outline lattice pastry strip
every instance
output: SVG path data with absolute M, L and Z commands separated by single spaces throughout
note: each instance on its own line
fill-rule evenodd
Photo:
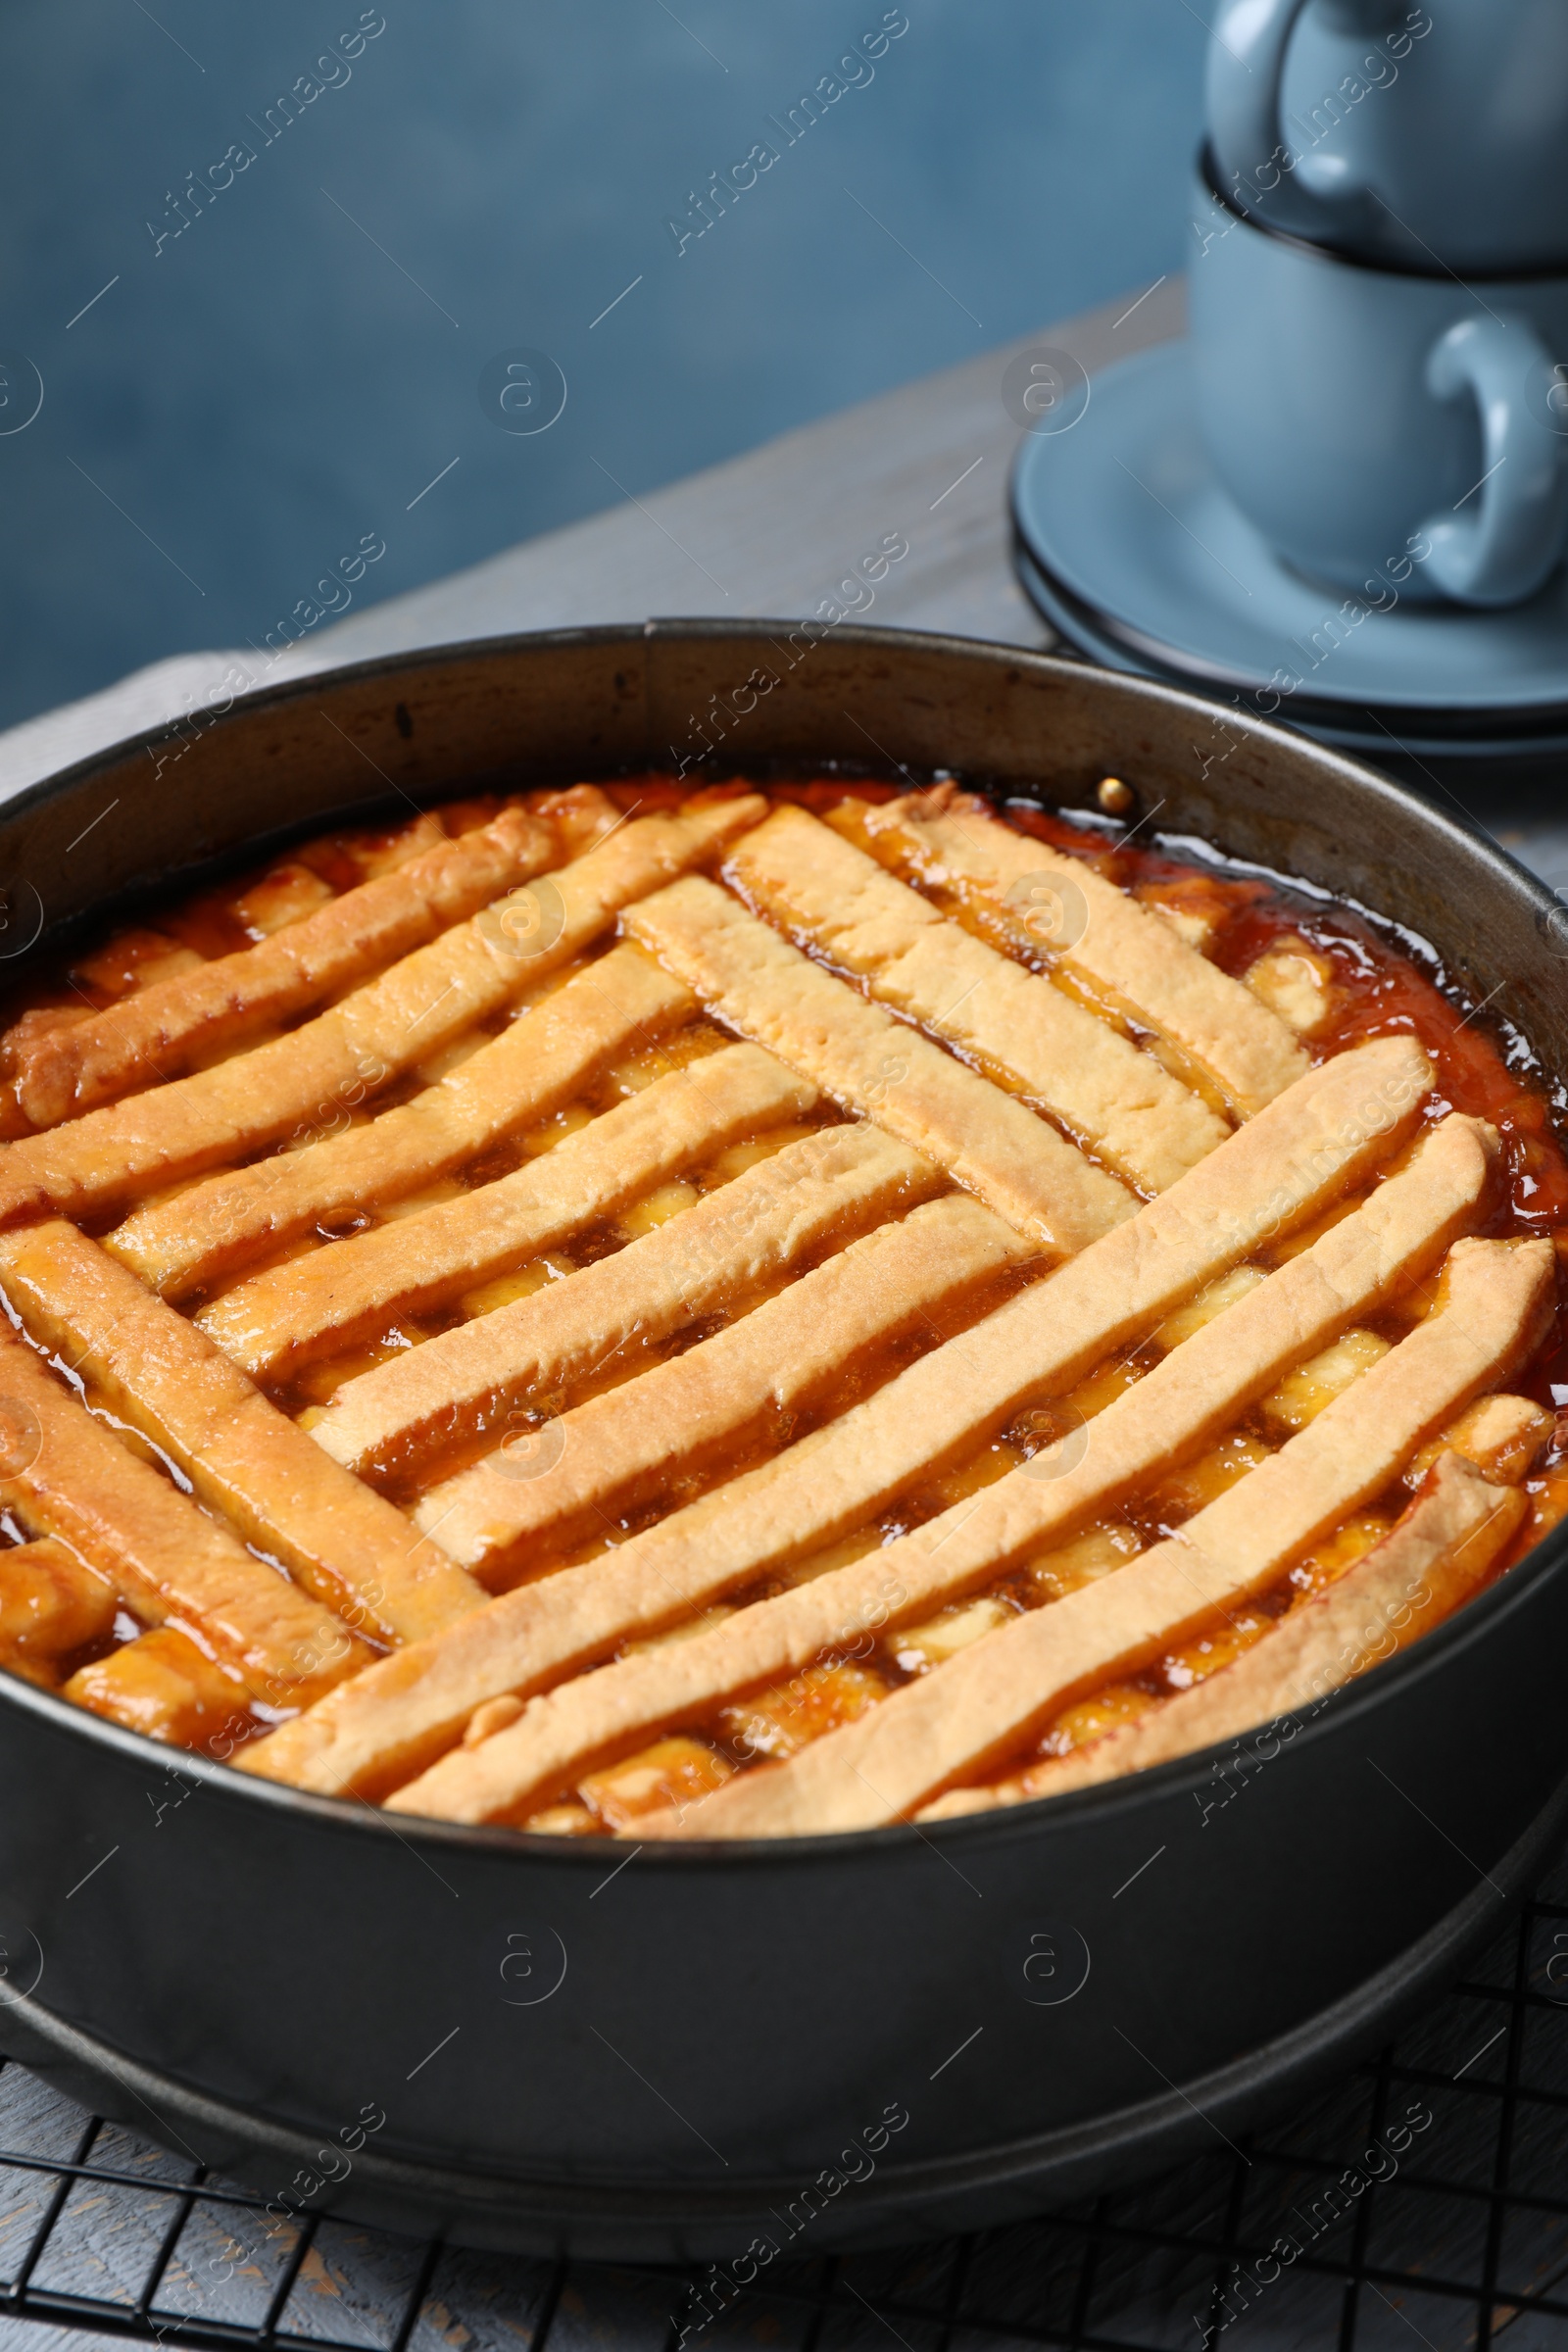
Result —
M 1056 1478 L 1040 1478 L 1028 1462 L 974 1496 L 956 1502 L 916 1532 L 856 1562 L 745 1611 L 696 1638 L 607 1668 L 535 1702 L 515 1726 L 446 1763 L 396 1801 L 408 1808 L 476 1819 L 507 1811 L 627 1736 L 701 1717 L 737 1692 L 805 1666 L 868 1624 L 906 1622 L 1119 1506 L 1155 1476 L 1200 1451 L 1301 1357 L 1325 1346 L 1432 1261 L 1479 1212 L 1487 1191 L 1489 1136 L 1472 1122 L 1452 1118 L 1435 1132 L 1403 1174 L 1389 1179 L 1369 1202 L 1171 1351 L 1160 1364 L 1094 1418 L 1083 1459 Z
M 1028 949 L 1054 956 L 1097 1003 L 1153 1032 L 1191 1080 L 1243 1117 L 1254 1113 L 1302 1073 L 1307 1057 L 1285 1024 L 1254 994 L 1187 945 L 1172 924 L 1075 858 L 1016 831 L 969 801 L 945 811 L 914 796 L 871 809 L 850 803 L 834 812 L 835 820 L 897 870 L 970 905 L 981 904 Z
M 1433 1080 L 1430 1065 L 1412 1040 L 1392 1037 L 1352 1051 L 1314 1070 L 1135 1218 L 983 1320 L 931 1351 L 833 1422 L 596 1560 L 495 1602 L 467 1628 L 373 1669 L 355 1686 L 280 1731 L 247 1759 L 247 1769 L 318 1788 L 383 1786 L 397 1759 L 448 1741 L 476 1705 L 601 1655 L 623 1635 L 653 1627 L 831 1543 L 995 1429 L 1026 1403 L 1069 1390 L 1112 1350 L 1134 1345 L 1174 1308 L 1278 1233 L 1306 1220 L 1366 1175 L 1409 1128 Z
M 137 1087 L 177 1077 L 196 1055 L 297 1012 L 379 966 L 392 962 L 555 861 L 555 834 L 549 825 L 518 809 L 503 809 L 490 824 L 441 843 L 410 862 L 368 880 L 252 947 L 160 980 L 105 1010 L 31 1024 L 21 1038 L 7 1043 L 4 1064 L 22 1109 L 36 1127 L 48 1128 Z
M 778 1054 L 847 1108 L 866 1115 L 944 1168 L 1039 1246 L 1063 1255 L 1077 1250 L 1137 1210 L 1134 1197 L 1026 1107 L 811 961 L 711 881 L 692 875 L 627 909 L 626 927 L 732 1025 Z
M 777 1768 L 743 1777 L 678 1821 L 665 1819 L 664 1835 L 705 1836 L 793 1835 L 869 1825 L 907 1814 L 961 1776 L 974 1776 L 1084 1690 L 1149 1662 L 1213 1615 L 1262 1592 L 1322 1535 L 1388 1487 L 1418 1445 L 1480 1390 L 1495 1382 L 1538 1342 L 1555 1299 L 1551 1243 L 1458 1242 L 1449 1258 L 1446 1303 L 1280 1450 L 1187 1522 L 1180 1533 L 1099 1583 L 1012 1622 Z
M 172 1457 L 199 1493 L 250 1541 L 283 1561 L 306 1590 L 388 1641 L 416 1640 L 450 1624 L 481 1601 L 480 1591 L 438 1545 L 416 1534 L 400 1511 L 323 1453 L 200 1329 L 147 1291 L 129 1271 L 65 1220 L 0 1236 L 0 1280 L 34 1337 L 63 1352 L 95 1393 Z
M 177 1299 L 319 1225 L 412 1195 L 574 1098 L 612 1055 L 658 1036 L 696 1010 L 691 993 L 634 947 L 618 947 L 573 977 L 412 1101 L 353 1126 L 334 1133 L 188 1187 L 170 1200 L 138 1209 L 108 1238 L 112 1250 L 165 1297 Z
M 866 980 L 874 996 L 929 1028 L 1052 1113 L 1083 1145 L 1145 1195 L 1162 1190 L 1225 1139 L 1228 1125 L 1154 1060 L 1061 991 L 961 929 L 839 834 L 805 810 L 785 806 L 738 842 L 725 870 L 756 906 L 787 929 L 808 938 L 835 966 Z
M 56 1661 L 88 1646 L 105 1642 L 112 1635 L 119 1604 L 116 1588 L 65 1544 L 44 1536 L 13 1546 L 4 1556 L 4 1576 L 0 1583 L 0 1650 L 11 1670 L 53 1687 Z
M 31 1541 L 0 1558 L 0 1642 L 38 1680 L 116 1605 L 146 1630 L 77 1672 L 70 1694 L 157 1736 L 204 1743 L 232 1717 L 256 1773 L 460 1819 L 523 1819 L 575 1787 L 616 1828 L 615 1773 L 644 1781 L 638 1834 L 777 1834 L 1017 1799 L 1058 1769 L 1096 1774 L 1294 1689 L 1418 1559 L 1434 1585 L 1418 1627 L 1464 1596 L 1516 1532 L 1525 1504 L 1508 1490 L 1543 1443 L 1538 1407 L 1490 1395 L 1456 1427 L 1452 1411 L 1535 1342 L 1549 1282 L 1542 1245 L 1459 1242 L 1436 1301 L 1424 1275 L 1491 1211 L 1495 1138 L 1480 1120 L 1449 1115 L 1404 1159 L 1435 1075 L 1415 1037 L 1393 1034 L 1309 1066 L 1293 1031 L 1321 1033 L 1342 1000 L 1325 956 L 1274 928 L 1270 986 L 1253 990 L 1202 956 L 1223 916 L 1176 925 L 1152 883 L 1139 896 L 953 795 L 808 813 L 748 795 L 622 820 L 588 787 L 449 839 L 411 828 L 400 865 L 324 906 L 309 871 L 262 947 L 160 977 L 102 1015 L 30 1014 L 6 1040 L 20 1101 L 82 1115 L 0 1150 L 0 1279 L 26 1328 L 194 1484 L 201 1511 L 14 1341 L 4 1356 L 52 1446 L 0 1488 Z M 1235 1664 L 1116 1739 L 971 1786 L 1073 1703 L 1240 1605 Z M 725 1778 L 714 1727 L 765 1721 L 792 1674 L 794 1762 L 742 1774 L 703 1806 L 648 1820 L 658 1791 Z M 1250 1598 L 1332 1527 L 1350 1575 L 1248 1649 Z M 1044 1478 L 1013 1417 L 1054 1396 L 1091 1415 L 1085 1461 Z M 283 1038 L 102 1107 L 106 1092 L 147 1085 L 156 1034 L 179 1066 L 349 990 Z M 1111 1527 L 1186 1482 L 1199 1508 L 1150 1552 Z M 912 1681 L 838 1663 L 847 1629 L 874 1625 Z M 298 1424 L 257 1389 L 327 1357 L 299 1392 L 332 1397 Z M 1392 1536 L 1385 1511 L 1348 1520 L 1400 1471 L 1429 1483 Z M 365 1481 L 435 1479 L 403 1512 Z M 102 1245 L 46 1211 L 92 1220 L 130 1209 Z M 417 1070 L 423 1091 L 376 1112 L 374 1094 Z M 678 1030 L 703 1006 L 743 1042 Z M 514 897 L 475 912 L 499 858 Z M 67 1457 L 95 1481 L 91 1505 L 68 1494 Z
M 235 1360 L 260 1376 L 274 1377 L 384 1328 L 393 1317 L 445 1302 L 564 1241 L 590 1224 L 612 1216 L 654 1186 L 768 1124 L 799 1117 L 816 1104 L 816 1090 L 757 1046 L 736 1044 L 692 1066 L 678 1068 L 513 1173 L 463 1195 L 254 1276 L 201 1310 L 196 1320 Z
M 375 1088 L 419 1062 L 589 945 L 628 902 L 720 846 L 760 814 L 763 804 L 739 799 L 688 815 L 639 818 L 560 872 L 552 908 L 528 890 L 446 932 L 299 1029 L 239 1057 L 91 1112 L 66 1126 L 9 1144 L 0 1159 L 0 1227 L 51 1210 L 76 1214 L 120 1201 L 128 1195 L 259 1151 L 346 1092 Z M 552 944 L 538 944 L 547 913 Z
M 959 1788 L 922 1808 L 920 1818 L 946 1818 L 1080 1788 L 1181 1757 L 1253 1729 L 1292 1719 L 1283 1737 L 1292 1738 L 1326 1694 L 1370 1665 L 1407 1646 L 1455 1610 L 1478 1589 L 1526 1515 L 1527 1499 L 1518 1489 L 1489 1483 L 1462 1454 L 1446 1450 L 1435 1461 L 1431 1490 L 1416 1499 L 1394 1532 L 1333 1585 L 1289 1616 L 1268 1638 L 1193 1689 L 1177 1694 L 1143 1719 L 1065 1756 L 1049 1758 L 997 1787 Z
M 921 1156 L 866 1123 L 823 1128 L 784 1144 L 777 1154 L 736 1176 L 679 1217 L 558 1282 L 398 1354 L 339 1387 L 312 1430 L 318 1446 L 361 1473 L 442 1450 L 514 1409 L 587 1380 L 635 1348 L 648 1347 L 710 1312 L 730 1309 L 820 1249 L 940 1190 L 946 1180 Z
M 571 1410 L 550 1424 L 560 1451 L 539 1475 L 520 1477 L 504 1447 L 423 1494 L 415 1510 L 416 1523 L 484 1581 L 495 1584 L 535 1545 L 557 1550 L 592 1532 L 604 1514 L 667 1489 L 676 1474 L 729 1445 L 755 1441 L 775 1418 L 796 1415 L 879 1348 L 923 1325 L 945 1304 L 1028 1256 L 1028 1246 L 1002 1218 L 964 1196 L 948 1195 L 865 1235 L 696 1348 Z
M 110 1585 L 120 1600 L 143 1625 L 177 1627 L 233 1672 L 236 1703 L 248 1696 L 279 1712 L 302 1704 L 368 1660 L 370 1652 L 332 1613 L 250 1551 L 229 1529 L 208 1515 L 96 1418 L 25 1344 L 0 1323 L 0 1379 L 12 1416 L 25 1415 L 33 1443 L 14 1451 L 0 1473 L 0 1497 L 42 1534 L 64 1544 Z

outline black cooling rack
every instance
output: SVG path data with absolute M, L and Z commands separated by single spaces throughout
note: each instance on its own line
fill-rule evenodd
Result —
M 528 2262 L 399 2238 L 316 2215 L 270 2227 L 262 2199 L 89 2116 L 16 2065 L 0 2066 L 0 2344 L 25 2352 L 34 2323 L 169 2345 L 321 2352 L 671 2352 L 682 2341 L 705 2352 L 838 2352 L 901 2343 L 907 2352 L 1021 2352 L 1024 2346 L 1071 2347 L 1073 2352 L 1162 2352 L 1216 2343 L 1278 2352 L 1447 2352 L 1498 2343 L 1508 2352 L 1568 2348 L 1568 1854 L 1457 1988 L 1416 2022 L 1394 2047 L 1265 2133 L 1194 2160 L 1161 2180 L 1022 2226 L 911 2250 L 769 2271 L 767 2294 L 741 2296 L 698 2329 L 691 2278 L 674 2270 Z

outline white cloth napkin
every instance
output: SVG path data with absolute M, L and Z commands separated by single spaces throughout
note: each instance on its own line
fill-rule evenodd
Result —
M 169 658 L 130 674 L 105 690 L 33 717 L 0 734 L 0 798 L 9 798 L 26 786 L 122 739 L 206 704 L 210 690 L 218 689 L 234 658 L 218 652 Z

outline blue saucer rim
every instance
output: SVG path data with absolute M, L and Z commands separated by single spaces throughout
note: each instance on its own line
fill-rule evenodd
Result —
M 1237 694 L 1261 717 L 1281 715 L 1270 678 L 1175 648 L 1087 598 L 1060 579 L 1032 531 L 1024 504 L 1027 473 L 1038 453 L 1037 436 L 1026 432 L 1020 439 L 1009 469 L 1008 504 L 1017 572 L 1032 600 L 1057 628 L 1108 665 L 1214 695 L 1217 689 Z M 1291 722 L 1330 739 L 1367 745 L 1366 717 L 1386 728 L 1390 719 L 1408 730 L 1413 722 L 1427 732 L 1431 748 L 1444 752 L 1544 751 L 1568 744 L 1568 695 L 1543 703 L 1448 705 L 1400 700 L 1345 702 L 1301 692 L 1291 696 Z M 1102 376 L 1154 362 L 1173 348 L 1165 343 L 1114 363 Z M 1263 710 L 1261 700 L 1273 698 L 1274 708 Z
M 1266 710 L 1260 705 L 1269 689 L 1252 689 L 1235 678 L 1204 675 L 1200 667 L 1169 653 L 1142 652 L 1098 623 L 1095 614 L 1041 563 L 1014 514 L 1011 549 L 1014 570 L 1024 592 L 1049 622 L 1079 651 L 1105 667 L 1218 698 L 1218 689 L 1229 688 L 1249 713 L 1297 728 L 1338 748 L 1371 760 L 1388 759 L 1392 753 L 1418 759 L 1512 760 L 1568 756 L 1568 705 L 1541 707 L 1537 714 L 1556 721 L 1560 731 L 1542 733 L 1496 731 L 1488 735 L 1426 736 L 1412 732 L 1409 722 L 1413 714 L 1428 720 L 1434 713 L 1411 706 L 1335 705 L 1298 695 Z M 1365 722 L 1370 718 L 1378 732 L 1369 732 Z M 1484 715 L 1465 710 L 1466 720 Z

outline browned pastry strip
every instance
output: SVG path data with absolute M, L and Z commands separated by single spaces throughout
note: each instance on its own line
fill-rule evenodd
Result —
M 959 811 L 940 812 L 913 796 L 872 809 L 858 806 L 837 814 L 874 854 L 903 873 L 962 901 L 990 905 L 1034 953 L 1050 953 L 1105 1010 L 1152 1030 L 1191 1081 L 1244 1117 L 1254 1113 L 1302 1073 L 1307 1057 L 1286 1025 L 1246 986 L 1218 969 L 1183 940 L 1172 923 L 1111 884 L 1085 862 L 1023 834 L 966 801 Z
M 623 1207 L 645 1191 L 746 1135 L 812 1108 L 816 1091 L 760 1048 L 738 1044 L 666 1075 L 505 1178 L 252 1277 L 203 1309 L 197 1322 L 237 1362 L 261 1376 L 274 1377 L 384 1328 L 394 1315 L 437 1304 L 514 1267 Z
M 166 1201 L 136 1210 L 108 1240 L 107 1246 L 163 1296 L 176 1299 L 315 1226 L 402 1198 L 461 1165 L 509 1133 L 543 1119 L 574 1095 L 614 1054 L 659 1034 L 696 1009 L 692 994 L 638 949 L 624 944 L 589 965 L 413 1101 L 354 1126 L 344 1110 L 340 1132 L 198 1183 Z
M 553 828 L 513 808 L 482 826 L 349 891 L 258 944 L 153 984 L 115 1005 L 28 1039 L 0 1039 L 0 1066 L 13 1076 L 19 1104 L 35 1127 L 49 1127 L 148 1082 L 170 1080 L 188 1067 L 193 1056 L 320 1002 L 327 994 L 407 954 L 551 863 L 557 854 Z
M 526 795 L 522 804 L 536 816 L 552 823 L 571 859 L 583 855 L 623 821 L 623 813 L 599 786 L 585 782 L 559 789 L 536 790 Z
M 1258 1643 L 1206 1680 L 1159 1704 L 1151 1714 L 1064 1756 L 1048 1758 L 995 1787 L 956 1788 L 920 1812 L 924 1820 L 991 1809 L 1096 1784 L 1178 1758 L 1267 1724 L 1280 1743 L 1294 1737 L 1330 1691 L 1420 1638 L 1476 1592 L 1527 1511 L 1527 1498 L 1516 1489 L 1490 1485 L 1465 1457 L 1449 1451 L 1439 1458 L 1428 1485 L 1389 1536 L 1327 1590 L 1294 1610 Z
M 1025 1402 L 1059 1394 L 1262 1243 L 1318 1212 L 1341 1190 L 1355 1186 L 1404 1136 L 1432 1083 L 1432 1070 L 1414 1041 L 1395 1036 L 1343 1055 L 1313 1071 L 1151 1205 L 1019 1298 L 924 1357 L 825 1428 L 620 1545 L 609 1559 L 495 1603 L 453 1635 L 389 1661 L 261 1745 L 247 1768 L 315 1788 L 382 1788 L 452 1741 L 476 1704 L 528 1684 L 536 1655 L 557 1666 L 600 1654 L 616 1628 L 652 1624 L 764 1571 L 821 1548 L 873 1515 L 913 1482 L 973 1445 Z M 548 1643 L 537 1608 L 553 1613 Z
M 1406 1484 L 1413 1489 L 1419 1486 L 1444 1452 L 1452 1451 L 1460 1455 L 1494 1484 L 1515 1484 L 1525 1476 L 1554 1436 L 1554 1416 L 1526 1396 L 1494 1393 L 1471 1405 L 1417 1453 L 1406 1474 Z
M 397 1803 L 468 1820 L 515 1810 L 532 1792 L 566 1780 L 607 1749 L 705 1716 L 738 1691 L 810 1665 L 822 1651 L 862 1641 L 866 1630 L 918 1615 L 1011 1562 L 1117 1510 L 1133 1493 L 1205 1446 L 1302 1355 L 1324 1346 L 1434 1256 L 1456 1227 L 1479 1211 L 1487 1187 L 1490 1134 L 1472 1121 L 1450 1119 L 1405 1171 L 1314 1244 L 1199 1331 L 1093 1420 L 1082 1459 L 1054 1478 L 1028 1464 L 946 1511 L 915 1533 L 682 1641 L 613 1664 L 537 1698 L 514 1727 L 441 1764 Z M 538 1588 L 539 1618 L 546 1619 L 555 1584 Z M 547 1645 L 535 1636 L 535 1661 Z
M 246 1054 L 86 1114 L 67 1127 L 0 1146 L 0 1228 L 51 1210 L 73 1215 L 258 1151 L 303 1121 L 331 1119 L 402 1070 L 415 1065 L 571 956 L 607 926 L 623 905 L 726 843 L 763 811 L 760 800 L 734 800 L 676 816 L 636 819 L 556 876 L 543 877 L 411 955 L 304 1026 Z
M 110 1635 L 118 1598 L 113 1586 L 63 1543 L 53 1538 L 42 1538 L 0 1551 L 0 1659 L 12 1655 L 46 1660 L 65 1656 Z
M 716 885 L 693 875 L 627 909 L 624 926 L 745 1035 L 763 1045 L 842 1103 L 869 1117 L 950 1173 L 1039 1246 L 1068 1255 L 1136 1212 L 1136 1200 L 1116 1179 L 1095 1166 L 1036 1114 L 806 957 Z
M 477 1588 L 436 1544 L 416 1534 L 401 1513 L 315 1446 L 307 1434 L 267 1399 L 213 1343 L 71 1224 L 55 1220 L 0 1238 L 0 1283 L 32 1335 L 58 1351 L 110 1404 L 179 1465 L 204 1500 L 224 1513 L 247 1539 L 282 1560 L 301 1584 L 342 1615 L 386 1641 L 416 1640 L 449 1626 L 483 1599 Z
M 31 1531 L 56 1538 L 112 1584 L 121 1600 L 146 1625 L 172 1623 L 240 1675 L 248 1694 L 272 1709 L 298 1708 L 368 1661 L 371 1652 L 327 1610 L 251 1551 L 122 1443 L 0 1321 L 0 1416 L 6 1429 L 6 1449 L 0 1457 L 0 1495 Z
M 1250 1123 L 1137 1217 L 970 1330 L 924 1357 L 852 1411 L 726 1491 L 730 1505 L 720 1543 L 731 1557 L 744 1529 L 760 1549 L 757 1567 L 829 1541 L 868 1515 L 914 1477 L 954 1455 L 1023 1401 L 1061 1391 L 1120 1344 L 1313 1201 L 1330 1198 L 1353 1169 L 1385 1154 L 1430 1084 L 1430 1068 L 1413 1040 L 1383 1040 L 1316 1070 L 1259 1123 Z M 483 1496 L 501 1505 L 500 1479 L 478 1470 L 424 1496 L 418 1524 L 431 1529 L 462 1492 L 463 1510 L 442 1527 L 442 1541 L 469 1565 L 487 1519 Z M 565 1464 L 549 1480 L 529 1480 L 528 1509 L 543 1509 Z
M 597 1526 L 605 1509 L 661 1492 L 676 1472 L 727 1445 L 753 1436 L 770 1416 L 798 1411 L 869 1349 L 927 1320 L 944 1300 L 1027 1255 L 1027 1247 L 1004 1220 L 964 1196 L 949 1195 L 868 1234 L 704 1343 L 556 1418 L 523 1454 L 507 1446 L 424 1494 L 416 1510 L 416 1523 L 486 1582 L 516 1562 L 522 1547 L 547 1536 L 556 1545 Z
M 788 931 L 804 933 L 838 967 L 866 980 L 874 996 L 935 1031 L 992 1074 L 1041 1104 L 1077 1140 L 1145 1195 L 1160 1192 L 1225 1139 L 1228 1125 L 1151 1056 L 1061 990 L 982 942 L 881 868 L 873 858 L 802 808 L 784 806 L 736 845 L 725 869 L 750 900 Z
M 143 1633 L 78 1669 L 64 1686 L 63 1695 L 87 1710 L 161 1742 L 185 1747 L 205 1746 L 218 1735 L 225 1736 L 219 1753 L 231 1753 L 235 1744 L 258 1731 L 244 1678 L 205 1652 L 172 1623 Z
M 1424 1439 L 1536 1345 L 1555 1300 L 1552 1244 L 1465 1241 L 1454 1245 L 1446 1273 L 1446 1302 L 1281 1449 L 1184 1524 L 1182 1531 L 1109 1577 L 1012 1621 L 782 1765 L 742 1776 L 679 1822 L 671 1815 L 638 1833 L 702 1838 L 797 1835 L 863 1827 L 908 1815 L 956 1781 L 977 1777 L 1061 1709 L 1110 1678 L 1137 1672 L 1211 1618 L 1263 1591 L 1323 1534 L 1386 1488 Z
M 822 1128 L 726 1184 L 685 1212 L 610 1256 L 398 1355 L 339 1388 L 311 1434 L 333 1457 L 360 1471 L 437 1450 L 492 1422 L 509 1407 L 580 1381 L 627 1349 L 652 1344 L 705 1314 L 729 1307 L 822 1246 L 926 1197 L 945 1182 L 929 1162 L 867 1123 Z

